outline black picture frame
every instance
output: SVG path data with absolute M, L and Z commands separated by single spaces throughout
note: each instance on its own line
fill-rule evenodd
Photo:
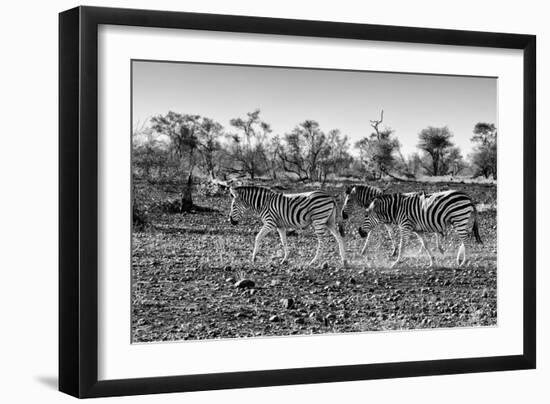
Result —
M 77 397 L 97 397 L 313 383 L 524 369 L 533 369 L 536 365 L 536 157 L 536 36 L 527 35 L 389 26 L 176 12 L 86 7 L 78 7 L 59 14 L 59 304 L 59 390 Z M 523 50 L 524 65 L 523 90 L 524 169 L 523 208 L 523 351 L 521 355 L 324 367 L 304 368 L 98 381 L 98 153 L 97 131 L 98 127 L 98 28 L 100 24 L 169 28 L 383 41 L 518 49 Z

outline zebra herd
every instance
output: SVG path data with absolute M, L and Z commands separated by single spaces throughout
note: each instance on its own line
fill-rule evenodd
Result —
M 316 253 L 310 264 L 318 262 L 322 248 L 322 236 L 329 233 L 337 240 L 342 264 L 346 266 L 343 225 L 338 219 L 348 220 L 355 205 L 365 210 L 364 218 L 358 229 L 359 235 L 366 240 L 360 254 L 365 254 L 371 232 L 381 224 L 385 225 L 393 246 L 391 256 L 398 255 L 391 267 L 401 263 L 403 246 L 411 234 L 415 234 L 421 245 L 419 253 L 425 252 L 429 259 L 429 266 L 433 266 L 433 257 L 426 244 L 425 233 L 435 234 L 436 248 L 443 253 L 439 237 L 445 237 L 450 229 L 455 229 L 461 242 L 456 258 L 458 266 L 462 266 L 466 261 L 465 242 L 471 233 L 477 242 L 482 243 L 479 231 L 476 208 L 471 198 L 464 192 L 453 190 L 431 193 L 418 192 L 404 193 L 386 193 L 378 188 L 367 185 L 357 185 L 346 188 L 343 207 L 340 216 L 335 198 L 327 192 L 319 190 L 294 194 L 286 194 L 259 186 L 243 186 L 229 187 L 232 200 L 229 218 L 231 224 L 236 225 L 246 211 L 251 211 L 261 218 L 263 225 L 256 237 L 251 262 L 255 261 L 262 239 L 272 231 L 277 230 L 284 250 L 283 263 L 287 261 L 289 253 L 286 234 L 286 229 L 302 229 L 312 226 L 318 242 Z M 392 233 L 392 225 L 396 226 L 399 234 L 399 243 Z

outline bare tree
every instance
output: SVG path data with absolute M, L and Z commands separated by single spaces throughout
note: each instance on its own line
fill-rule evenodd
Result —
M 326 149 L 326 144 L 327 138 L 324 132 L 321 130 L 318 122 L 313 120 L 306 120 L 295 127 L 292 132 L 285 134 L 285 144 L 279 156 L 281 160 L 283 169 L 288 173 L 297 174 L 299 181 L 316 180 L 320 180 L 320 161 Z
M 365 168 L 374 178 L 390 171 L 396 163 L 396 154 L 398 154 L 400 149 L 400 144 L 398 140 L 394 135 L 394 131 L 390 128 L 380 129 L 380 125 L 383 121 L 384 112 L 383 109 L 379 120 L 370 120 L 370 124 L 374 131 L 368 136 L 363 137 L 360 141 L 356 142 L 355 146 L 359 151 L 361 161 Z
M 231 120 L 230 124 L 239 131 L 230 136 L 231 148 L 230 152 L 232 157 L 239 167 L 235 171 L 248 174 L 252 180 L 258 175 L 262 173 L 265 168 L 266 154 L 266 149 L 265 144 L 268 134 L 272 132 L 270 125 L 264 121 L 260 119 L 260 110 L 257 109 L 252 112 L 247 113 L 246 118 L 236 118 Z
M 204 172 L 208 174 L 211 180 L 215 180 L 220 164 L 220 154 L 221 148 L 220 139 L 223 134 L 223 126 L 219 123 L 209 118 L 203 118 L 198 128 L 199 130 L 198 143 L 200 155 L 199 164 Z
M 326 182 L 328 175 L 333 174 L 340 175 L 344 169 L 349 167 L 352 161 L 352 158 L 349 152 L 349 139 L 346 135 L 342 136 L 340 130 L 336 129 L 332 129 L 326 137 L 326 144 L 320 161 L 321 179 L 323 184 Z
M 174 157 L 178 159 L 182 168 L 186 168 L 188 173 L 187 180 L 181 192 L 181 211 L 188 211 L 192 209 L 193 205 L 192 193 L 193 177 L 193 171 L 196 165 L 198 147 L 199 147 L 200 115 L 180 114 L 169 110 L 168 114 L 156 116 L 151 119 L 152 129 L 168 136 L 171 142 L 171 149 Z

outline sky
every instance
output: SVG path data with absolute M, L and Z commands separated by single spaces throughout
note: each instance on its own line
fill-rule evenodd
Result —
M 143 125 L 150 117 L 172 111 L 212 117 L 230 131 L 229 119 L 244 116 L 255 109 L 261 109 L 261 118 L 272 126 L 273 134 L 284 135 L 306 119 L 316 120 L 325 132 L 336 128 L 349 137 L 352 144 L 371 133 L 370 120 L 379 119 L 381 110 L 384 110 L 384 119 L 380 127 L 391 127 L 400 141 L 403 154 L 408 155 L 417 151 L 418 133 L 427 126 L 448 126 L 453 135 L 453 140 L 466 158 L 473 146 L 470 140 L 474 125 L 479 122 L 497 123 L 497 78 L 408 74 L 395 73 L 305 69 L 270 67 L 183 63 L 174 62 L 133 61 L 133 128 Z

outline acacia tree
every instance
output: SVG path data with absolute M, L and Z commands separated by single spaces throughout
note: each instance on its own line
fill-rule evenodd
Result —
M 278 173 L 283 170 L 280 157 L 283 152 L 283 145 L 280 136 L 276 134 L 271 140 L 268 144 L 267 150 L 267 154 L 266 165 L 272 179 L 275 180 L 278 178 Z
M 239 131 L 230 135 L 230 153 L 234 161 L 238 166 L 237 171 L 249 175 L 252 180 L 265 169 L 266 153 L 265 143 L 270 132 L 272 132 L 270 125 L 264 121 L 260 119 L 260 110 L 257 109 L 252 112 L 247 113 L 246 118 L 239 118 L 231 119 L 230 124 Z
M 459 147 L 454 146 L 449 149 L 444 158 L 441 165 L 442 166 L 441 173 L 444 174 L 448 174 L 457 175 L 466 168 L 466 163 L 465 163 Z
M 320 165 L 322 182 L 325 183 L 328 175 L 333 174 L 340 175 L 344 169 L 349 167 L 352 161 L 352 158 L 349 152 L 350 145 L 349 144 L 349 139 L 346 135 L 342 136 L 340 130 L 334 129 L 327 134 L 325 146 L 321 158 Z
M 188 175 L 187 181 L 182 190 L 181 195 L 181 211 L 190 211 L 193 206 L 192 193 L 193 173 L 196 163 L 197 152 L 199 143 L 198 138 L 198 128 L 200 125 L 200 115 L 182 114 L 170 111 L 165 115 L 160 115 L 156 116 L 151 119 L 152 129 L 160 133 L 167 135 L 170 139 L 170 147 L 173 157 L 178 160 L 180 164 L 180 168 L 187 169 Z
M 295 127 L 293 131 L 284 135 L 285 144 L 279 155 L 284 171 L 290 173 L 297 175 L 300 181 L 317 180 L 320 178 L 320 162 L 325 151 L 327 138 L 324 132 L 321 130 L 318 122 L 313 120 L 306 120 Z
M 382 109 L 380 120 L 370 120 L 371 126 L 374 130 L 370 135 L 363 138 L 354 144 L 359 151 L 361 161 L 366 170 L 376 179 L 391 170 L 396 165 L 396 157 L 399 153 L 400 148 L 400 144 L 398 140 L 394 135 L 394 131 L 390 128 L 386 127 L 380 130 L 380 125 L 383 121 L 384 112 Z
M 424 129 L 419 133 L 419 142 L 417 146 L 424 154 L 424 156 L 431 164 L 423 164 L 423 166 L 428 173 L 433 176 L 443 175 L 446 173 L 445 160 L 451 151 L 454 145 L 450 139 L 453 135 L 446 126 L 440 128 L 431 126 Z
M 181 211 L 189 211 L 193 207 L 192 190 L 194 170 L 197 166 L 214 178 L 216 166 L 216 153 L 220 148 L 219 139 L 223 132 L 223 126 L 211 119 L 202 117 L 198 115 L 182 114 L 170 111 L 165 115 L 159 115 L 151 118 L 151 129 L 165 135 L 170 139 L 170 151 L 173 159 L 179 162 L 179 168 L 187 171 L 187 180 L 183 187 L 181 194 Z
M 484 175 L 486 179 L 492 174 L 495 180 L 497 177 L 497 130 L 494 124 L 480 122 L 476 124 L 473 131 L 474 135 L 471 139 L 476 145 L 472 154 L 471 157 L 472 162 L 478 169 L 477 175 Z
M 209 118 L 203 118 L 200 123 L 198 137 L 198 143 L 200 155 L 199 164 L 204 172 L 208 174 L 211 180 L 214 180 L 217 176 L 220 165 L 220 155 L 222 147 L 221 148 L 220 139 L 223 134 L 223 126 L 219 123 Z
M 157 175 L 161 175 L 166 160 L 168 156 L 168 151 L 164 142 L 160 141 L 151 128 L 143 128 L 134 131 L 132 135 L 132 155 L 133 163 L 137 169 L 138 167 L 145 178 L 150 179 L 152 178 L 151 169 L 157 169 Z

